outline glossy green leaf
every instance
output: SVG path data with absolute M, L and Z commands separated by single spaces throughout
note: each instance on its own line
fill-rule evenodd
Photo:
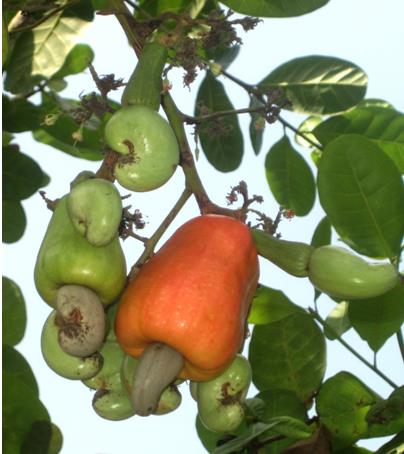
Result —
M 3 150 L 3 199 L 17 201 L 25 199 L 31 196 L 43 185 L 44 179 L 44 175 L 39 165 L 30 157 L 22 152 L 16 151 L 8 147 Z
M 325 372 L 326 354 L 325 339 L 320 329 L 310 316 L 305 313 L 295 313 L 275 322 L 264 325 L 258 325 L 254 327 L 249 348 L 249 358 L 253 373 L 253 382 L 258 390 L 275 389 L 285 389 L 295 392 L 302 401 L 307 401 L 319 387 Z
M 32 88 L 40 80 L 49 78 L 61 69 L 68 54 L 73 47 L 80 33 L 88 22 L 77 17 L 64 15 L 63 11 L 56 14 L 52 14 L 49 18 L 37 26 L 31 31 L 24 32 L 19 35 L 15 44 L 7 71 L 7 75 L 5 85 L 6 90 L 16 94 L 21 93 Z
M 35 393 L 28 385 L 19 378 L 13 376 L 13 374 L 5 369 L 3 372 L 3 449 L 5 453 L 18 454 L 22 452 L 21 448 L 24 443 L 25 438 L 29 435 L 35 422 L 40 421 L 50 423 L 48 412 Z M 51 437 L 51 430 L 41 439 L 41 453 L 47 453 Z
M 19 98 L 11 99 L 3 95 L 3 128 L 9 132 L 16 133 L 27 131 L 30 131 L 39 127 L 43 118 L 43 113 L 42 109 L 23 98 Z
M 237 12 L 247 15 L 261 17 L 292 17 L 306 14 L 322 7 L 327 4 L 329 0 L 302 0 L 298 1 L 294 0 L 221 0 L 222 3 Z
M 297 216 L 303 216 L 309 213 L 314 204 L 315 198 L 315 183 L 312 171 L 305 160 L 292 146 L 288 138 L 285 135 L 281 140 L 274 144 L 269 151 L 266 157 L 265 164 L 266 177 L 272 193 L 279 204 L 284 208 L 293 210 Z
M 266 390 L 259 393 L 256 397 L 264 402 L 264 408 L 260 415 L 260 420 L 264 422 L 270 422 L 272 418 L 280 416 L 290 416 L 304 422 L 307 418 L 305 404 L 291 391 L 274 389 L 275 390 Z M 284 449 L 294 443 L 295 439 L 285 437 L 285 439 L 272 442 L 266 446 L 265 453 L 268 454 L 277 454 L 283 452 Z M 277 433 L 271 429 L 265 436 L 275 435 Z
M 371 349 L 376 352 L 382 347 L 387 340 L 398 331 L 404 322 L 404 288 L 400 283 L 397 286 L 388 292 L 378 297 L 354 301 L 349 303 L 349 318 L 354 328 L 358 333 L 362 339 L 366 341 Z
M 251 113 L 250 115 L 251 119 L 249 127 L 249 132 L 250 138 L 253 148 L 255 154 L 258 155 L 262 147 L 264 133 L 266 124 L 265 120 L 260 114 L 256 113 Z M 263 105 L 253 96 L 250 100 L 249 108 L 257 108 Z
M 13 243 L 19 240 L 24 234 L 27 222 L 25 212 L 22 205 L 20 201 L 2 200 L 2 241 L 5 243 Z
M 366 98 L 364 99 L 358 103 L 356 107 L 366 107 L 380 107 L 386 109 L 395 109 L 395 108 L 392 104 L 387 101 L 381 99 L 375 98 Z
M 257 290 L 252 303 L 248 318 L 248 323 L 255 324 L 265 324 L 278 321 L 294 313 L 304 313 L 304 310 L 290 301 L 282 291 L 270 288 L 261 285 Z
M 299 134 L 295 133 L 295 140 L 297 144 L 306 148 L 313 148 L 313 143 L 320 145 L 320 144 L 312 132 L 317 125 L 322 122 L 322 116 L 312 115 L 307 118 L 299 125 L 298 130 Z
M 43 109 L 48 113 L 46 118 L 42 127 L 33 132 L 34 139 L 42 143 L 44 143 L 79 158 L 91 160 L 98 160 L 102 159 L 103 122 L 93 116 L 81 128 L 73 118 L 72 111 L 79 106 L 78 102 L 71 100 L 49 95 L 43 95 Z M 82 140 L 76 140 L 76 134 L 81 130 Z
M 328 314 L 325 321 L 327 325 L 324 330 L 324 333 L 328 339 L 333 340 L 340 336 L 350 329 L 352 325 L 350 320 L 348 311 L 349 309 L 349 302 L 343 301 L 336 305 L 332 311 Z
M 356 377 L 350 373 L 342 371 L 325 381 L 321 387 L 316 398 L 316 410 L 322 422 L 330 433 L 336 440 L 335 447 L 343 448 L 350 445 L 364 436 L 368 429 L 368 425 L 366 421 L 366 415 L 373 404 L 380 400 L 378 396 Z
M 327 145 L 320 160 L 318 170 L 318 190 L 321 205 L 341 239 L 358 252 L 368 256 L 380 258 L 396 256 L 399 250 L 404 230 L 404 186 L 397 168 L 389 157 L 375 144 L 369 140 L 359 135 L 344 135 L 334 140 Z
M 290 110 L 312 114 L 328 114 L 343 111 L 355 105 L 364 98 L 367 85 L 367 76 L 358 66 L 348 61 L 333 57 L 315 55 L 297 58 L 283 64 L 274 70 L 263 80 L 258 84 L 262 88 L 280 88 L 284 90 L 284 94 L 292 104 Z
M 3 364 L 3 368 L 9 372 L 12 376 L 17 378 L 23 382 L 34 392 L 37 397 L 39 396 L 39 390 L 37 382 L 33 372 L 29 364 L 22 354 L 10 345 L 3 344 L 2 350 L 3 358 L 2 357 Z
M 76 44 L 70 51 L 67 55 L 62 67 L 51 77 L 54 79 L 62 79 L 67 76 L 77 74 L 83 71 L 88 68 L 89 64 L 93 61 L 94 57 L 94 53 L 92 49 L 89 45 L 85 44 Z
M 238 168 L 241 162 L 243 154 L 243 136 L 239 124 L 238 119 L 236 115 L 228 115 L 216 119 L 202 122 L 199 127 L 199 136 L 202 148 L 209 162 L 218 170 L 224 172 L 229 172 Z M 213 75 L 207 73 L 199 88 L 197 96 L 195 116 L 199 116 L 213 112 L 233 110 L 234 108 L 225 91 L 222 83 L 215 79 Z
M 353 109 L 341 115 L 334 116 L 316 126 L 313 133 L 320 142 L 324 146 L 336 138 L 344 134 L 359 134 L 364 136 L 376 144 L 387 153 L 390 158 L 394 161 L 402 174 L 404 173 L 404 114 L 395 110 L 390 108 L 374 107 L 363 107 Z
M 7 344 L 12 346 L 16 345 L 23 339 L 26 327 L 26 319 L 27 321 L 25 303 L 23 295 L 19 287 L 15 282 L 8 278 L 3 276 L 2 279 L 2 321 L 3 327 L 2 334 L 3 344 Z
M 372 406 L 366 416 L 366 420 L 368 424 L 367 438 L 379 437 L 393 435 L 403 430 L 404 430 L 404 385 L 399 388 L 394 390 L 387 399 L 376 403 Z

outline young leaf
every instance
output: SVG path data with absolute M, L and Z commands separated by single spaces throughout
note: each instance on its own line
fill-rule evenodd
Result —
M 299 134 L 295 133 L 295 141 L 297 144 L 306 148 L 313 148 L 313 143 L 320 145 L 319 141 L 315 137 L 312 132 L 317 125 L 322 122 L 322 116 L 312 115 L 307 118 L 299 125 L 298 130 Z M 310 139 L 310 142 L 304 138 Z M 304 136 L 300 135 L 303 134 Z
M 56 14 L 52 14 L 47 20 L 35 27 L 32 31 L 21 33 L 16 41 L 7 70 L 7 74 L 5 84 L 5 89 L 15 94 L 23 92 L 32 88 L 39 80 L 49 78 L 55 74 L 63 65 L 67 55 L 73 47 L 80 33 L 89 22 L 72 16 L 64 16 L 61 12 Z
M 94 59 L 94 53 L 92 49 L 89 45 L 85 44 L 76 44 L 70 51 L 67 55 L 64 62 L 62 67 L 52 77 L 52 79 L 62 79 L 67 76 L 80 73 L 85 70 Z
M 15 346 L 23 339 L 26 326 L 26 310 L 24 298 L 19 287 L 15 282 L 8 278 L 3 276 L 2 281 L 2 309 L 3 331 L 2 335 L 3 337 L 3 344 L 7 344 L 11 346 Z
M 2 241 L 5 243 L 13 243 L 19 240 L 23 235 L 25 231 L 27 221 L 24 209 L 20 201 L 16 201 L 6 200 L 3 199 L 2 208 Z
M 315 198 L 315 181 L 311 170 L 304 158 L 292 147 L 288 138 L 285 135 L 281 140 L 274 144 L 267 154 L 265 162 L 265 167 L 267 180 L 272 193 L 277 201 L 282 207 L 293 210 L 297 216 L 303 216 L 309 213 L 314 204 Z
M 249 132 L 250 138 L 253 148 L 255 154 L 258 155 L 261 149 L 263 141 L 263 136 L 266 124 L 264 119 L 257 113 L 251 113 L 250 115 L 251 119 L 249 127 Z M 262 105 L 255 97 L 251 97 L 249 108 L 256 108 L 262 106 Z
M 368 424 L 366 421 L 366 415 L 372 405 L 380 400 L 378 396 L 356 377 L 348 372 L 342 371 L 325 381 L 322 385 L 316 398 L 316 409 L 321 421 L 335 440 L 335 448 L 342 448 L 350 445 L 364 436 L 368 429 Z
M 315 55 L 297 58 L 283 64 L 274 70 L 258 84 L 260 88 L 280 88 L 284 90 L 284 95 L 292 104 L 290 110 L 312 114 L 318 114 L 323 115 L 343 111 L 355 105 L 362 100 L 365 94 L 367 85 L 367 76 L 358 66 L 348 61 L 332 57 Z
M 317 180 L 320 202 L 333 226 L 343 241 L 362 254 L 377 258 L 393 257 L 398 254 L 404 229 L 404 187 L 399 172 L 394 164 L 376 144 L 361 136 L 352 134 L 342 136 L 334 140 L 327 145 L 319 163 Z
M 346 134 L 359 134 L 364 136 L 378 145 L 396 164 L 400 172 L 404 174 L 404 114 L 395 110 L 390 108 L 374 107 L 362 107 L 353 109 L 341 115 L 331 117 L 314 128 L 313 133 L 320 142 L 324 146 L 339 136 Z
M 327 326 L 324 330 L 324 333 L 327 338 L 331 340 L 335 340 L 339 336 L 343 334 L 351 328 L 351 322 L 349 318 L 348 312 L 349 304 L 348 302 L 342 301 L 336 305 L 332 311 L 328 315 L 325 321 Z
M 302 0 L 298 2 L 294 0 L 247 0 L 225 0 L 220 2 L 237 12 L 247 15 L 261 17 L 292 17 L 306 14 L 322 7 L 327 4 L 329 0 Z
M 377 352 L 391 336 L 399 330 L 404 321 L 404 288 L 400 283 L 397 286 L 388 292 L 378 297 L 350 302 L 348 311 L 349 317 L 353 327 L 374 352 Z
M 243 154 L 243 136 L 239 124 L 238 119 L 236 115 L 227 115 L 216 119 L 202 122 L 199 129 L 199 136 L 202 148 L 209 162 L 218 170 L 224 172 L 229 172 L 238 168 L 241 162 Z M 234 109 L 224 89 L 224 86 L 209 73 L 207 73 L 199 88 L 196 104 L 195 115 L 200 116 L 207 112 L 229 111 Z
M 253 381 L 258 390 L 275 389 L 285 389 L 295 392 L 302 401 L 308 401 L 320 385 L 325 371 L 325 339 L 320 329 L 310 316 L 305 313 L 294 313 L 278 321 L 263 325 L 258 325 L 254 327 L 249 348 L 249 358 L 253 373 Z

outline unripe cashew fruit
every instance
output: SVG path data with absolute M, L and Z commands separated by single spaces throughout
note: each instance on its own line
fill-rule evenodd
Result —
M 56 307 L 58 314 L 57 321 L 60 327 L 59 338 L 59 342 L 62 349 L 67 353 L 73 356 L 82 357 L 88 356 L 96 352 L 101 346 L 105 338 L 106 324 L 104 308 L 95 292 L 85 287 L 77 285 L 65 285 L 57 291 Z
M 177 381 L 165 387 L 160 396 L 157 397 L 157 403 L 152 413 L 156 415 L 161 415 L 169 413 L 175 410 L 180 406 L 182 398 L 177 386 Z M 123 361 L 121 371 L 121 377 L 123 385 L 131 397 L 133 396 L 133 390 L 135 382 L 136 372 L 139 360 L 128 355 L 126 355 Z
M 102 304 L 106 306 L 117 300 L 126 283 L 126 261 L 117 235 L 109 245 L 98 247 L 94 247 L 75 230 L 67 211 L 67 197 L 63 196 L 58 202 L 47 229 L 39 251 L 34 271 L 35 285 L 42 299 L 51 306 L 55 308 L 57 292 L 60 287 L 70 284 L 81 285 L 94 291 L 98 296 Z
M 177 140 L 171 127 L 167 121 L 156 112 L 148 107 L 140 105 L 123 107 L 113 114 L 105 127 L 105 141 L 110 148 L 120 154 L 115 169 L 115 176 L 120 184 L 127 189 L 137 192 L 149 191 L 160 187 L 171 178 L 179 162 L 179 149 Z
M 258 254 L 270 261 L 286 272 L 297 277 L 307 277 L 310 257 L 315 248 L 313 246 L 300 242 L 293 242 L 279 239 L 263 231 L 252 228 L 251 232 L 256 245 Z
M 311 255 L 309 265 L 309 279 L 316 288 L 321 291 L 335 297 L 349 300 L 373 297 L 383 294 L 392 289 L 399 282 L 399 276 L 394 266 L 388 263 L 370 263 L 348 251 L 348 250 L 337 246 L 327 245 L 315 249 Z
M 122 201 L 119 193 L 114 184 L 109 181 L 97 178 L 92 178 L 75 185 L 70 192 L 67 199 L 67 209 L 72 223 L 76 229 L 88 242 L 94 246 L 104 246 L 110 243 L 117 235 L 122 216 Z
M 70 186 L 70 190 L 71 190 L 77 185 L 81 183 L 90 179 L 96 178 L 95 172 L 83 170 L 85 171 L 82 171 L 71 181 Z
M 42 331 L 41 340 L 41 350 L 46 363 L 55 373 L 65 378 L 75 380 L 83 380 L 88 379 L 96 375 L 102 367 L 103 361 L 102 357 L 98 352 L 85 358 L 80 358 L 72 356 L 64 352 L 61 348 L 58 341 L 59 331 L 59 327 L 56 321 L 57 312 L 52 310 L 45 323 Z
M 122 388 L 121 377 L 121 369 L 125 354 L 117 342 L 106 341 L 99 352 L 103 359 L 103 366 L 97 374 L 91 378 L 83 381 L 85 385 L 93 389 L 114 390 L 119 390 Z
M 197 383 L 196 390 L 196 394 L 198 405 L 198 413 L 202 422 L 209 430 L 220 433 L 232 433 L 237 429 L 244 419 L 244 413 L 243 404 L 245 400 L 251 380 L 251 368 L 247 359 L 240 355 L 237 355 L 231 365 L 219 376 L 212 380 L 204 382 Z
M 95 394 L 92 403 L 93 408 L 98 415 L 103 418 L 108 420 L 117 421 L 123 420 L 134 416 L 134 411 L 126 390 L 122 388 L 119 390 L 110 390 L 98 389 Z

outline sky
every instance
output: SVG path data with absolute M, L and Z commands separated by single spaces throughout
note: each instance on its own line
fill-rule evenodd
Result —
M 40 349 L 40 336 L 43 324 L 51 310 L 38 296 L 33 281 L 33 271 L 38 250 L 51 215 L 40 197 L 37 193 L 22 203 L 28 218 L 28 226 L 22 239 L 17 243 L 3 246 L 3 275 L 15 280 L 23 290 L 28 312 L 28 323 L 25 337 L 18 347 L 32 366 L 40 387 L 40 396 L 55 423 L 61 428 L 64 436 L 63 454 L 131 454 L 135 453 L 200 454 L 205 453 L 194 428 L 196 405 L 190 396 L 186 384 L 180 387 L 183 397 L 182 406 L 172 414 L 145 418 L 136 417 L 120 422 L 105 421 L 96 415 L 91 406 L 92 392 L 81 383 L 60 378 L 45 365 Z M 399 110 L 404 110 L 404 65 L 402 57 L 404 2 L 400 0 L 387 0 L 382 4 L 375 0 L 332 0 L 325 7 L 303 17 L 288 19 L 265 19 L 254 31 L 241 35 L 244 44 L 237 59 L 229 68 L 230 73 L 249 83 L 256 83 L 279 65 L 293 58 L 315 54 L 339 57 L 356 63 L 369 75 L 368 97 L 386 99 Z M 201 153 L 197 162 L 198 171 L 212 200 L 222 205 L 226 204 L 225 196 L 241 179 L 245 180 L 251 193 L 264 196 L 264 204 L 260 207 L 270 216 L 275 216 L 278 208 L 267 186 L 264 169 L 265 156 L 271 145 L 282 136 L 281 125 L 271 125 L 266 131 L 263 148 L 259 156 L 255 156 L 248 138 L 248 116 L 240 117 L 245 139 L 245 152 L 242 164 L 236 171 L 224 174 L 217 171 L 209 164 Z M 93 64 L 99 74 L 113 74 L 127 81 L 136 63 L 133 52 L 126 44 L 126 39 L 115 18 L 111 16 L 98 16 L 80 41 L 91 45 L 96 55 Z M 35 141 L 25 132 L 17 137 L 22 151 L 32 156 L 52 179 L 45 190 L 49 198 L 57 198 L 68 191 L 70 181 L 82 170 L 96 170 L 99 164 L 75 158 Z M 178 168 L 172 179 L 161 188 L 149 193 L 133 194 L 128 202 L 143 213 L 147 223 L 143 235 L 151 235 L 181 193 L 185 179 Z M 389 386 L 336 342 L 328 344 L 328 364 L 326 378 L 343 369 L 355 374 L 384 398 L 392 391 Z M 281 290 L 294 302 L 307 308 L 313 300 L 313 289 L 306 279 L 293 278 L 262 259 L 260 283 Z M 309 216 L 281 222 L 280 231 L 284 239 L 309 242 L 317 223 L 325 215 L 317 202 Z M 400 382 L 404 372 L 395 339 L 387 341 L 378 357 L 378 365 L 393 381 Z M 190 91 L 182 86 L 182 71 L 170 72 L 173 98 L 183 112 L 192 114 L 198 85 L 203 78 L 199 76 Z M 80 94 L 96 90 L 87 70 L 83 75 L 71 77 L 63 96 L 77 99 Z M 191 198 L 167 231 L 160 244 L 182 223 L 198 214 L 197 204 Z M 246 107 L 249 101 L 245 93 L 229 81 L 222 80 L 225 84 L 227 92 L 236 108 Z M 143 245 L 132 238 L 123 242 L 128 268 L 142 252 Z M 345 339 L 372 362 L 372 353 L 355 333 L 349 332 Z M 319 301 L 320 313 L 325 317 L 335 304 L 323 295 Z M 297 126 L 305 116 L 285 113 L 284 117 Z M 377 448 L 385 439 L 359 443 L 370 448 Z M 119 102 L 121 92 L 115 92 L 112 97 Z M 256 392 L 252 386 L 248 396 L 253 397 Z M 120 188 L 122 196 L 128 192 Z

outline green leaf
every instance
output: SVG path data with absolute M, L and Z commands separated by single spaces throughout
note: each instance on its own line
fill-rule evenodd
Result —
M 243 136 L 241 132 L 237 116 L 235 115 L 227 115 L 222 117 L 200 123 L 199 136 L 202 148 L 209 162 L 218 170 L 224 172 L 229 172 L 238 168 L 241 162 L 243 154 Z M 209 73 L 207 73 L 199 88 L 196 105 L 195 115 L 198 116 L 213 112 L 235 110 L 226 94 L 224 86 Z
M 94 57 L 94 53 L 92 49 L 89 45 L 85 44 L 76 44 L 70 51 L 66 57 L 62 67 L 51 77 L 54 79 L 62 79 L 67 76 L 77 74 L 83 71 L 88 68 L 89 64 L 93 61 Z
M 356 377 L 348 372 L 342 371 L 325 381 L 321 387 L 316 398 L 316 409 L 322 423 L 336 441 L 335 448 L 342 448 L 350 445 L 361 438 L 366 434 L 368 427 L 366 420 L 366 415 L 373 404 L 380 400 L 378 396 Z
M 13 243 L 19 240 L 23 236 L 26 226 L 27 221 L 25 213 L 22 205 L 20 201 L 3 200 L 2 207 L 2 241 L 5 243 Z
M 339 137 L 328 144 L 319 163 L 317 180 L 320 202 L 335 229 L 343 241 L 359 253 L 372 257 L 380 258 L 396 256 L 400 248 L 404 227 L 404 187 L 399 172 L 394 164 L 378 146 L 362 136 L 352 134 Z
M 271 421 L 272 418 L 282 416 L 287 416 L 292 417 L 301 421 L 305 421 L 307 417 L 304 403 L 291 391 L 279 389 L 275 389 L 273 390 L 266 390 L 259 393 L 256 397 L 257 398 L 264 402 L 264 407 L 260 415 L 260 420 L 267 423 Z M 277 454 L 283 452 L 284 449 L 294 443 L 296 439 L 286 438 L 285 439 L 272 442 L 266 446 L 265 453 L 268 454 Z M 271 430 L 265 435 L 276 435 L 275 431 Z
M 21 454 L 58 454 L 61 450 L 63 443 L 63 436 L 59 428 L 54 424 L 47 421 L 35 421 L 31 426 L 30 430 L 24 439 L 21 449 Z
M 262 286 L 260 286 L 256 291 L 248 317 L 248 323 L 253 324 L 265 324 L 278 321 L 294 313 L 305 313 L 305 311 L 300 307 L 291 302 L 282 291 Z
M 378 145 L 396 164 L 400 172 L 404 174 L 404 114 L 390 108 L 374 107 L 363 107 L 353 109 L 341 115 L 335 116 L 330 118 L 316 126 L 313 133 L 320 142 L 324 146 L 340 136 L 346 134 L 359 134 L 364 136 Z
M 315 198 L 315 181 L 311 170 L 305 159 L 292 147 L 288 138 L 285 135 L 281 140 L 274 144 L 269 151 L 266 157 L 265 163 L 266 177 L 272 193 L 279 204 L 284 208 L 293 210 L 297 216 L 303 216 L 309 213 L 314 204 Z
M 388 399 L 375 403 L 370 409 L 366 416 L 367 421 L 369 426 L 367 436 L 369 438 L 393 435 L 403 430 L 404 430 L 404 385 L 399 388 L 394 390 L 388 398 Z
M 312 133 L 312 132 L 317 125 L 322 122 L 322 116 L 312 115 L 307 118 L 299 125 L 298 130 L 299 133 L 304 134 L 303 138 L 300 134 L 295 133 L 295 141 L 297 144 L 306 148 L 313 148 L 313 144 L 311 142 L 313 142 L 318 145 L 321 145 L 316 138 Z M 310 142 L 304 138 L 305 137 L 311 141 Z
M 178 13 L 185 10 L 189 5 L 193 1 L 189 0 L 142 0 L 139 5 L 149 14 L 154 17 L 159 15 L 165 12 L 169 12 Z
M 220 64 L 223 69 L 226 70 L 236 58 L 238 56 L 240 49 L 240 45 L 234 45 L 225 47 L 221 47 L 220 45 L 213 50 L 215 51 L 207 52 L 207 58 L 215 62 L 216 63 Z
M 311 241 L 311 245 L 316 248 L 326 245 L 331 244 L 331 223 L 327 217 L 323 217 L 317 226 L 313 234 Z
M 381 296 L 350 302 L 348 312 L 352 325 L 364 341 L 366 341 L 371 349 L 376 352 L 381 348 L 388 339 L 398 331 L 404 322 L 404 287 L 399 283 L 396 287 Z
M 3 331 L 3 344 L 7 344 L 13 346 L 17 345 L 23 338 L 26 327 L 26 310 L 24 298 L 18 285 L 13 281 L 6 277 L 2 277 L 2 309 Z
M 367 86 L 367 76 L 358 66 L 348 61 L 333 57 L 313 55 L 294 59 L 278 67 L 259 83 L 259 88 L 280 88 L 284 90 L 284 95 L 292 102 L 292 107 L 286 107 L 296 112 L 304 112 L 310 114 L 318 114 L 323 115 L 343 111 L 355 105 L 363 99 Z
M 3 370 L 3 448 L 5 453 L 16 454 L 21 453 L 21 449 L 25 439 L 30 433 L 35 422 L 38 421 L 50 422 L 48 412 L 37 396 L 34 390 L 30 388 L 27 384 L 7 370 Z M 51 439 L 51 430 L 46 437 L 43 437 L 41 443 L 41 453 L 46 453 Z
M 106 119 L 102 122 L 93 116 L 80 128 L 73 118 L 72 111 L 78 107 L 79 103 L 76 101 L 55 96 L 43 94 L 43 109 L 47 112 L 47 116 L 42 127 L 33 132 L 34 139 L 42 143 L 44 143 L 79 158 L 97 161 L 104 157 L 101 151 L 103 138 L 103 129 Z M 82 140 L 76 141 L 74 137 L 80 129 L 82 136 Z
M 7 200 L 17 201 L 25 199 L 31 196 L 43 185 L 44 179 L 44 175 L 40 167 L 33 159 L 21 152 L 13 150 L 10 146 L 3 149 L 3 198 Z
M 349 306 L 349 302 L 343 301 L 336 305 L 332 311 L 327 316 L 325 321 L 327 326 L 324 328 L 324 333 L 327 338 L 331 340 L 335 340 L 339 336 L 343 334 L 351 328 L 351 323 L 348 312 Z
M 251 119 L 249 127 L 249 132 L 250 138 L 253 148 L 255 154 L 258 155 L 261 149 L 263 141 L 263 137 L 265 129 L 266 123 L 264 118 L 260 114 L 256 113 L 251 113 L 250 115 Z M 250 100 L 249 108 L 257 108 L 263 105 L 253 96 Z
M 3 368 L 23 382 L 39 397 L 39 390 L 37 382 L 33 372 L 29 364 L 22 354 L 10 345 L 3 344 L 2 352 L 3 356 Z
M 15 94 L 24 92 L 30 89 L 39 81 L 51 77 L 61 69 L 65 61 L 66 57 L 74 45 L 81 32 L 88 22 L 77 17 L 69 17 L 62 12 L 52 15 L 42 23 L 37 26 L 31 31 L 25 32 L 20 34 L 16 41 L 7 71 L 7 75 L 5 83 L 5 89 Z
M 295 392 L 302 401 L 308 401 L 320 385 L 325 371 L 326 356 L 324 336 L 312 317 L 305 313 L 294 313 L 278 321 L 264 325 L 258 325 L 254 327 L 249 348 L 249 358 L 252 369 L 253 382 L 258 390 L 275 389 L 285 389 Z
M 196 429 L 199 438 L 201 442 L 207 451 L 210 452 L 214 451 L 219 441 L 221 441 L 224 437 L 223 435 L 209 430 L 205 426 L 201 421 L 199 416 L 197 416 L 195 421 Z
M 3 96 L 3 128 L 9 132 L 17 133 L 26 131 L 30 131 L 39 127 L 43 117 L 43 113 L 42 109 L 23 98 L 16 98 L 12 100 L 5 96 Z
M 356 107 L 380 107 L 386 109 L 394 109 L 395 111 L 395 107 L 392 104 L 387 101 L 381 99 L 373 98 L 366 98 L 364 99 L 358 103 Z
M 262 17 L 292 17 L 306 14 L 322 7 L 327 4 L 329 0 L 302 0 L 298 2 L 294 0 L 221 0 L 222 3 L 235 11 L 246 15 Z

